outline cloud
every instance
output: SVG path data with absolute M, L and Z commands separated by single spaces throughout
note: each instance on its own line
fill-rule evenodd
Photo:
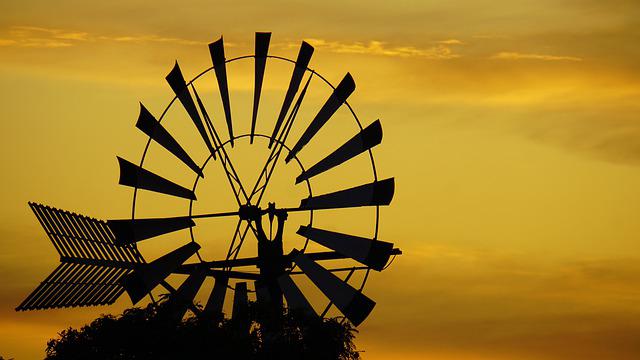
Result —
M 311 38 L 306 41 L 317 48 L 323 49 L 337 53 L 389 56 L 398 57 L 419 57 L 429 59 L 451 59 L 461 57 L 456 53 L 444 43 L 440 43 L 436 46 L 425 48 L 419 48 L 412 46 L 390 46 L 385 42 L 372 40 L 367 43 L 360 42 L 348 43 Z M 289 47 L 296 47 L 299 45 L 297 44 L 289 44 Z M 444 40 L 447 41 L 458 41 L 456 40 Z
M 69 31 L 58 29 L 29 26 L 12 26 L 8 32 L 8 38 L 0 39 L 0 46 L 28 47 L 33 48 L 60 48 L 73 46 L 75 42 L 87 41 L 89 34 L 85 32 Z
M 100 36 L 95 39 L 102 40 L 112 41 L 119 42 L 149 42 L 168 43 L 172 43 L 184 45 L 206 45 L 208 42 L 177 38 L 167 37 L 163 37 L 155 35 L 136 35 L 132 36 Z M 232 47 L 235 45 L 225 42 L 225 47 Z
M 438 44 L 449 45 L 464 45 L 464 42 L 460 41 L 462 40 L 454 39 L 447 39 L 445 40 L 437 41 Z
M 16 42 L 15 40 L 7 39 L 0 39 L 0 46 L 10 46 L 16 44 Z
M 76 32 L 59 29 L 46 28 L 30 26 L 13 26 L 9 32 L 14 36 L 20 38 L 43 38 L 41 37 L 65 40 L 69 40 L 82 41 L 86 40 L 89 34 L 86 32 Z
M 493 35 L 485 34 L 481 34 L 477 35 L 472 35 L 472 38 L 479 39 L 487 39 L 491 40 L 496 39 L 508 39 L 511 37 L 504 35 L 499 35 L 491 34 Z
M 578 57 L 568 56 L 561 56 L 542 54 L 527 53 L 509 52 L 500 52 L 489 57 L 492 59 L 505 60 L 531 60 L 554 61 L 583 61 L 583 59 Z
M 184 45 L 203 45 L 207 42 L 171 37 L 164 37 L 156 35 L 103 35 L 80 31 L 72 31 L 60 29 L 31 26 L 12 26 L 9 29 L 7 38 L 0 39 L 0 46 L 50 48 L 71 47 L 81 43 L 105 41 L 116 42 L 135 42 L 140 43 L 144 42 L 169 43 Z M 233 47 L 234 44 L 225 43 L 225 46 Z
M 30 47 L 49 48 L 70 47 L 89 42 L 142 43 L 161 43 L 194 46 L 206 45 L 208 41 L 190 39 L 174 37 L 168 37 L 152 34 L 94 34 L 82 31 L 73 31 L 54 28 L 48 28 L 33 26 L 11 26 L 8 31 L 8 37 L 0 38 L 0 46 Z M 314 38 L 306 40 L 314 46 L 335 53 L 373 55 L 399 57 L 416 57 L 430 59 L 451 59 L 461 57 L 450 48 L 451 45 L 463 45 L 462 41 L 455 39 L 447 39 L 435 42 L 434 46 L 421 48 L 413 46 L 392 46 L 385 42 L 373 40 L 366 42 L 356 42 L 350 43 Z M 275 47 L 289 48 L 298 47 L 298 43 L 287 42 L 273 45 Z M 236 47 L 241 45 L 251 48 L 251 44 L 238 44 L 230 42 L 225 42 L 225 47 Z

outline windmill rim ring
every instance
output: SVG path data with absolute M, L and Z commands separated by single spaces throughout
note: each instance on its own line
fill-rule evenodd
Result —
M 375 205 L 375 221 L 373 239 L 375 242 L 378 238 L 380 217 L 380 205 Z M 307 66 L 305 71 L 310 72 L 313 76 L 317 76 L 327 85 L 334 90 L 337 88 L 321 74 L 313 69 Z M 374 183 L 378 180 L 377 171 L 372 149 L 367 149 L 369 156 Z M 346 105 L 354 119 L 361 132 L 364 129 L 361 122 L 352 106 L 345 100 L 344 105 Z M 138 187 L 134 187 L 132 198 L 131 213 L 131 219 L 135 220 L 135 216 L 137 200 Z M 148 152 L 152 139 L 149 135 L 139 163 L 142 168 Z M 213 70 L 215 66 L 211 66 L 198 74 L 185 84 L 187 87 L 191 85 L 197 80 L 205 74 Z M 177 94 L 169 102 L 158 119 L 158 123 L 161 123 L 170 108 L 177 99 Z M 244 55 L 225 60 L 225 64 L 247 59 L 256 58 L 254 53 L 249 55 Z M 370 268 L 362 269 L 356 269 L 354 266 L 354 271 L 366 270 L 365 275 L 359 287 L 359 292 L 363 289 L 369 277 Z M 276 59 L 293 64 L 297 61 L 285 57 L 274 55 L 267 55 L 266 58 Z M 304 248 L 306 249 L 308 243 L 308 239 L 306 239 Z M 228 139 L 224 144 L 228 143 L 232 139 Z M 137 243 L 132 245 L 137 249 Z M 190 234 L 192 237 L 192 229 L 190 228 Z M 290 271 L 296 268 L 294 266 Z M 200 261 L 203 260 L 198 256 Z

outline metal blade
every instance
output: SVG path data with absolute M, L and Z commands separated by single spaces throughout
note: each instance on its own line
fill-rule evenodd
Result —
M 296 184 L 329 170 L 343 163 L 377 145 L 382 141 L 382 128 L 378 119 L 370 125 L 326 157 L 305 171 L 296 178 Z
M 380 271 L 384 268 L 391 254 L 393 247 L 392 243 L 376 240 L 335 232 L 309 227 L 311 226 L 301 226 L 297 232 L 298 234 L 324 246 L 334 250 L 346 256 L 350 257 L 375 270 Z
M 159 284 L 176 269 L 200 249 L 200 245 L 194 242 L 191 242 L 157 259 L 150 263 L 142 265 L 131 273 L 122 278 L 122 284 L 130 297 L 133 304 L 135 304 L 139 301 Z
M 222 313 L 228 282 L 228 277 L 224 276 L 215 277 L 215 283 L 207 302 L 202 315 L 206 318 L 211 319 L 215 321 L 221 320 L 223 315 Z
M 170 181 L 154 173 L 140 167 L 124 159 L 117 157 L 120 168 L 120 175 L 119 184 L 127 186 L 135 187 L 165 194 L 193 200 L 197 199 L 194 192 Z
M 227 124 L 231 146 L 233 147 L 234 143 L 233 128 L 231 110 L 229 96 L 227 76 L 226 71 L 223 38 L 221 37 L 220 39 L 210 44 L 209 45 L 209 49 L 221 96 Z
M 317 315 L 313 308 L 304 295 L 294 282 L 289 275 L 285 273 L 279 277 L 278 277 L 277 281 L 287 301 L 287 304 L 290 309 L 301 311 L 310 315 Z
M 309 44 L 303 41 L 300 49 L 298 55 L 290 82 L 286 95 L 270 140 L 269 149 L 273 145 L 274 139 L 278 137 L 278 132 L 288 112 L 295 95 L 297 92 L 314 50 L 314 48 Z
M 107 224 L 115 236 L 114 242 L 118 244 L 128 244 L 187 228 L 195 226 L 194 221 L 189 217 L 172 217 L 170 218 L 130 219 L 116 220 L 108 220 Z
M 300 208 L 305 209 L 328 209 L 352 207 L 383 205 L 389 205 L 393 197 L 394 191 L 394 179 L 390 178 L 344 190 L 312 197 L 301 200 Z
M 205 177 L 199 167 L 186 152 L 181 146 L 172 136 L 155 118 L 146 108 L 141 102 L 140 105 L 140 115 L 135 126 L 163 147 L 170 152 L 201 177 Z
M 186 84 L 178 63 L 176 62 L 174 67 L 171 72 L 167 75 L 166 79 L 169 84 L 187 112 L 211 153 L 212 154 L 216 153 L 208 136 L 201 118 L 196 108 L 195 104 Z
M 266 64 L 271 33 L 256 32 L 255 39 L 255 75 L 254 96 L 253 111 L 250 136 L 250 143 L 253 143 L 254 136 L 260 98 Z
M 356 327 L 370 314 L 376 303 L 367 297 L 326 269 L 312 260 L 302 253 L 294 249 L 294 262 L 310 279 L 336 306 Z
M 172 319 L 176 322 L 181 321 L 190 305 L 193 305 L 193 301 L 206 277 L 205 272 L 197 272 L 190 275 L 181 285 L 174 294 L 171 295 L 168 306 L 169 313 Z
M 351 75 L 348 72 L 335 89 L 298 141 L 291 150 L 285 159 L 285 162 L 289 162 L 316 134 L 329 119 L 346 100 L 355 89 L 355 83 Z

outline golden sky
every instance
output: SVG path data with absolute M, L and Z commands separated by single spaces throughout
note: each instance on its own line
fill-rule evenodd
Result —
M 131 305 L 126 295 L 111 307 L 15 313 L 13 309 L 54 268 L 58 257 L 26 203 L 36 201 L 103 219 L 127 217 L 132 191 L 118 186 L 116 154 L 137 162 L 146 138 L 134 128 L 140 100 L 158 117 L 173 95 L 163 79 L 178 58 L 187 79 L 211 65 L 206 45 L 224 35 L 227 58 L 252 53 L 255 31 L 273 31 L 270 53 L 295 58 L 300 41 L 306 40 L 317 48 L 310 65 L 336 84 L 348 70 L 358 86 L 349 101 L 366 125 L 380 117 L 384 131 L 383 144 L 374 151 L 380 177 L 396 177 L 396 194 L 391 207 L 382 209 L 381 239 L 395 243 L 404 253 L 389 269 L 371 278 L 364 292 L 379 303 L 356 339 L 365 359 L 636 359 L 640 357 L 640 71 L 640 4 L 630 0 L 448 1 L 280 1 L 251 3 L 238 1 L 147 2 L 129 1 L 3 1 L 0 5 L 0 141 L 2 176 L 0 218 L 0 355 L 20 359 L 42 359 L 46 340 L 65 327 L 82 325 L 101 313 L 116 312 Z M 250 106 L 253 79 L 251 64 L 229 71 L 233 101 Z M 265 91 L 264 112 L 276 111 L 288 80 L 271 82 Z M 193 132 L 192 123 L 175 121 L 176 131 Z M 341 171 L 342 181 L 357 183 L 357 175 Z M 338 134 L 339 127 L 326 129 L 326 135 Z M 309 150 L 307 160 L 323 154 Z M 267 130 L 270 114 L 261 125 Z M 245 161 L 253 155 L 238 153 Z

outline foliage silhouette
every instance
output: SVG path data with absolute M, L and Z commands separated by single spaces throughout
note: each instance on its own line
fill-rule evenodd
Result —
M 284 314 L 278 314 L 257 303 L 250 303 L 249 312 L 251 323 L 250 331 L 242 331 L 242 326 L 227 318 L 218 324 L 192 316 L 177 323 L 171 320 L 166 301 L 156 305 L 151 303 L 144 308 L 128 308 L 120 316 L 103 315 L 79 329 L 68 328 L 60 333 L 58 338 L 48 340 L 45 360 L 59 360 L 92 359 L 97 360 L 138 359 L 248 359 L 252 360 L 273 359 L 323 359 L 354 360 L 360 358 L 353 342 L 357 330 L 349 323 L 336 318 L 322 319 L 302 313 L 284 310 Z

